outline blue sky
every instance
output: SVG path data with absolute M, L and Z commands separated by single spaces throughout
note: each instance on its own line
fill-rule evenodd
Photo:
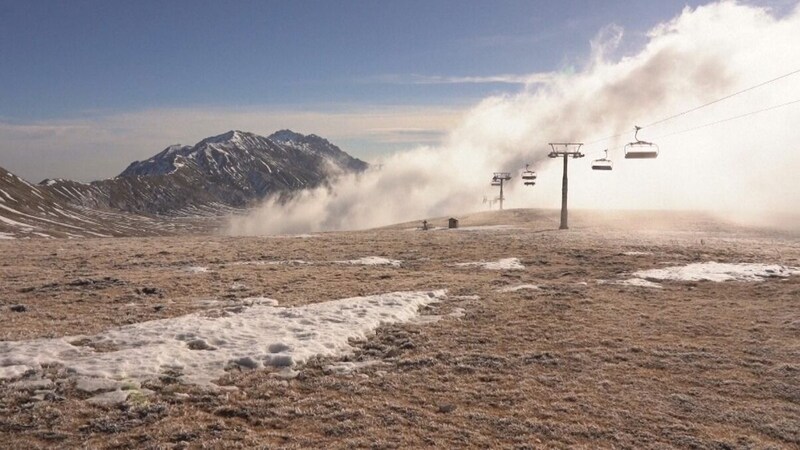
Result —
M 417 76 L 484 76 L 548 71 L 577 62 L 588 52 L 588 42 L 605 24 L 618 23 L 634 34 L 679 13 L 686 1 L 413 1 L 132 1 L 24 1 L 4 1 L 0 10 L 0 52 L 2 56 L 0 116 L 9 119 L 41 119 L 106 110 L 198 105 L 230 106 L 271 104 L 312 106 L 338 103 L 445 104 L 468 102 L 505 86 L 464 84 L 414 84 Z
M 504 76 L 563 70 L 582 63 L 590 51 L 589 42 L 602 28 L 614 23 L 626 29 L 623 52 L 644 43 L 646 30 L 679 14 L 684 7 L 704 3 L 691 0 L 623 1 L 606 0 L 540 1 L 503 0 L 481 1 L 408 0 L 394 1 L 92 1 L 0 0 L 0 127 L 64 127 L 109 116 L 147 111 L 191 111 L 193 107 L 223 113 L 269 109 L 271 115 L 330 112 L 349 113 L 398 108 L 411 116 L 416 110 L 445 114 L 458 111 L 493 93 L 518 91 L 521 87 Z M 44 154 L 34 141 L 26 140 L 24 155 L 0 147 L 0 164 L 30 177 L 54 175 L 25 157 Z M 356 153 L 369 156 L 394 147 L 386 142 L 342 134 L 333 137 Z M 154 153 L 172 142 L 142 142 L 142 150 L 112 155 L 115 165 Z M 226 130 L 211 127 L 169 134 L 185 143 Z M 312 121 L 302 122 L 302 132 L 317 132 Z M 62 158 L 72 150 L 79 160 L 87 149 L 61 150 Z M 773 0 L 773 6 L 783 9 L 795 1 Z M 219 125 L 248 129 L 229 118 Z M 59 168 L 71 176 L 71 168 L 58 164 Z

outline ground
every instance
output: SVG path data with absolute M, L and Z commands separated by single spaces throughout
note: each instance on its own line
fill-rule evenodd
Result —
M 297 377 L 284 377 L 272 369 L 231 370 L 212 388 L 183 383 L 178 372 L 147 381 L 123 403 L 96 406 L 86 400 L 96 394 L 78 388 L 76 380 L 58 367 L 46 367 L 44 387 L 29 382 L 42 374 L 0 381 L 0 448 L 90 447 L 95 448 L 419 448 L 800 448 L 800 275 L 754 282 L 663 281 L 660 288 L 619 285 L 635 271 L 709 261 L 800 266 L 800 235 L 737 226 L 699 214 L 632 213 L 620 216 L 575 212 L 569 231 L 558 231 L 557 211 L 512 210 L 461 217 L 462 231 L 418 230 L 418 222 L 375 230 L 245 239 L 216 236 L 0 241 L 0 342 L 94 334 L 128 324 L 241 305 L 242 299 L 263 295 L 288 306 L 397 291 L 449 290 L 445 301 L 423 308 L 421 320 L 379 327 L 366 341 L 352 342 L 356 350 L 344 360 L 374 362 L 344 375 L 328 367 L 337 360 L 317 357 L 297 367 Z M 456 263 L 504 260 L 517 257 L 525 269 L 490 270 Z M 335 263 L 374 255 L 401 261 L 400 266 Z M 446 223 L 443 217 L 429 222 L 440 227 Z

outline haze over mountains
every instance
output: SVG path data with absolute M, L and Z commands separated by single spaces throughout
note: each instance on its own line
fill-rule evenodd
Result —
M 132 162 L 118 177 L 87 183 L 58 179 L 47 179 L 35 186 L 5 170 L 0 170 L 0 234 L 6 238 L 25 237 L 53 237 L 149 235 L 178 231 L 182 227 L 195 227 L 192 221 L 200 217 L 225 216 L 253 205 L 266 197 L 288 195 L 297 190 L 323 186 L 339 175 L 364 171 L 368 164 L 351 156 L 325 139 L 315 135 L 304 135 L 284 129 L 266 137 L 247 132 L 233 130 L 223 134 L 207 138 L 192 146 L 172 145 L 147 160 Z M 166 216 L 171 220 L 156 219 Z

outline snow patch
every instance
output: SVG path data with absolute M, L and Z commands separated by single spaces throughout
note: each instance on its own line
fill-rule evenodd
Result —
M 7 379 L 12 379 L 20 377 L 34 370 L 34 368 L 30 366 L 22 364 L 10 364 L 12 365 L 0 366 L 0 380 Z
M 463 295 L 459 296 L 455 296 L 453 297 L 454 299 L 463 300 L 480 300 L 480 296 L 478 295 Z
M 207 267 L 197 266 L 190 266 L 184 268 L 183 271 L 191 273 L 199 274 L 200 273 L 206 273 L 210 271 Z
M 417 316 L 420 307 L 443 300 L 446 296 L 446 290 L 415 292 L 396 292 L 364 297 L 355 297 L 295 307 L 280 307 L 257 305 L 242 309 L 240 313 L 210 318 L 201 313 L 128 325 L 87 338 L 114 350 L 98 352 L 91 346 L 70 344 L 77 341 L 85 341 L 87 336 L 0 342 L 0 377 L 19 376 L 32 368 L 40 369 L 43 364 L 58 364 L 78 376 L 122 380 L 142 380 L 156 378 L 166 370 L 182 373 L 185 382 L 207 384 L 223 375 L 227 368 L 250 369 L 264 367 L 290 367 L 314 356 L 341 356 L 351 352 L 350 340 L 365 340 L 379 325 L 409 321 Z
M 228 264 L 233 265 L 296 265 L 309 265 L 313 263 L 307 261 L 301 260 L 292 260 L 272 261 L 268 261 L 258 260 L 256 261 L 240 261 L 228 263 Z
M 622 255 L 629 256 L 639 256 L 652 255 L 652 252 L 636 251 L 625 251 L 627 252 L 622 252 Z
M 474 262 L 458 263 L 454 266 L 461 267 L 480 267 L 489 270 L 524 270 L 525 266 L 521 264 L 520 260 L 517 258 L 507 258 L 492 262 Z
M 668 267 L 661 269 L 654 269 L 634 272 L 633 276 L 641 279 L 661 281 L 669 280 L 682 281 L 712 281 L 716 282 L 731 281 L 762 281 L 767 278 L 785 278 L 795 274 L 800 274 L 800 269 L 780 265 L 753 263 L 727 263 L 708 262 L 704 263 L 697 263 L 681 266 Z
M 374 265 L 389 265 L 395 267 L 399 267 L 403 261 L 390 259 L 382 257 L 372 256 L 368 257 L 364 257 L 359 259 L 342 261 L 334 261 L 337 263 L 344 264 L 373 266 Z
M 510 286 L 500 289 L 499 291 L 504 293 L 520 291 L 521 290 L 540 290 L 539 286 L 531 284 L 523 284 L 521 285 L 514 286 Z
M 277 306 L 280 304 L 277 300 L 265 297 L 249 297 L 241 300 L 244 303 L 251 305 L 260 305 L 273 306 Z
M 649 281 L 639 278 L 629 278 L 631 279 L 613 281 L 603 280 L 597 280 L 597 284 L 613 284 L 617 285 L 638 287 L 651 288 L 655 288 L 659 289 L 663 288 L 660 284 Z

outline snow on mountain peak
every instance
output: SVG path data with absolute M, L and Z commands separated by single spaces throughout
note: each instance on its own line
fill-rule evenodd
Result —
M 276 142 L 291 142 L 289 141 L 299 142 L 303 140 L 306 136 L 288 129 L 284 129 L 276 132 L 267 137 L 269 139 Z

